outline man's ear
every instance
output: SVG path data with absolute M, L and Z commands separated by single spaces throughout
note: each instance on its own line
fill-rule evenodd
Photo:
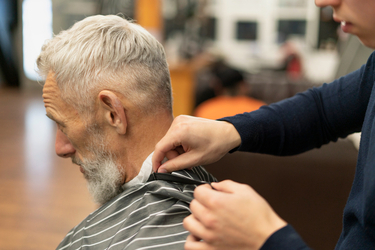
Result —
M 106 90 L 102 90 L 98 95 L 99 101 L 99 110 L 105 121 L 111 126 L 115 128 L 117 133 L 122 135 L 126 133 L 127 126 L 127 122 L 125 110 L 119 98 L 114 92 Z

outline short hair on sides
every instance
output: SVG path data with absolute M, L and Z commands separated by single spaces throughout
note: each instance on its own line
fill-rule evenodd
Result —
M 115 15 L 97 15 L 88 17 L 76 23 L 69 30 L 62 31 L 44 44 L 37 60 L 37 64 L 40 75 L 46 77 L 49 72 L 53 72 L 63 100 L 75 107 L 81 115 L 90 115 L 94 109 L 95 98 L 102 89 L 112 90 L 122 94 L 129 100 L 141 108 L 145 113 L 152 114 L 162 110 L 169 110 L 172 114 L 172 102 L 171 83 L 169 71 L 164 50 L 162 46 L 152 35 L 139 25 Z

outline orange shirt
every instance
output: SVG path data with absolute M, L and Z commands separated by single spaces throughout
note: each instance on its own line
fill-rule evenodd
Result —
M 195 116 L 205 118 L 212 119 L 216 119 L 221 118 L 227 116 L 232 116 L 240 113 L 249 112 L 256 110 L 260 107 L 267 104 L 262 101 L 245 96 L 237 96 L 233 97 L 227 96 L 219 96 L 208 100 L 200 104 L 196 109 L 194 113 Z

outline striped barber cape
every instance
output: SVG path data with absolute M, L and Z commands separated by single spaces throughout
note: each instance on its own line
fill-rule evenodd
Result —
M 129 250 L 140 249 L 183 249 L 185 241 L 189 233 L 183 227 L 182 223 L 183 219 L 191 213 L 189 205 L 193 197 L 193 192 L 198 184 L 186 184 L 186 183 L 161 180 L 152 180 L 131 187 L 108 202 L 92 213 L 78 225 L 71 230 L 56 249 L 62 250 L 73 249 L 125 249 Z M 204 167 L 195 167 L 191 170 L 182 170 L 171 173 L 173 176 L 182 177 L 201 182 L 212 182 L 217 180 L 203 168 Z

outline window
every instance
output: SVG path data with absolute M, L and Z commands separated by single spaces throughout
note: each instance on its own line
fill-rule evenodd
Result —
M 238 23 L 237 21 L 236 36 L 237 40 L 256 40 L 257 38 L 257 24 L 256 22 L 252 22 L 240 21 Z
M 23 36 L 23 66 L 25 74 L 29 79 L 34 80 L 39 80 L 39 76 L 36 71 L 36 60 L 40 52 L 45 40 L 51 38 L 53 33 L 52 30 L 52 5 L 51 0 L 24 0 L 22 6 L 22 14 Z
M 307 5 L 307 1 L 305 0 L 279 0 L 279 6 L 282 7 L 306 7 Z
M 278 25 L 278 43 L 284 43 L 291 35 L 304 36 L 306 32 L 306 21 L 304 20 L 279 20 Z
M 210 17 L 206 19 L 203 24 L 201 30 L 201 36 L 205 38 L 205 39 L 209 39 L 214 40 L 216 39 L 216 28 L 217 22 L 216 18 Z

